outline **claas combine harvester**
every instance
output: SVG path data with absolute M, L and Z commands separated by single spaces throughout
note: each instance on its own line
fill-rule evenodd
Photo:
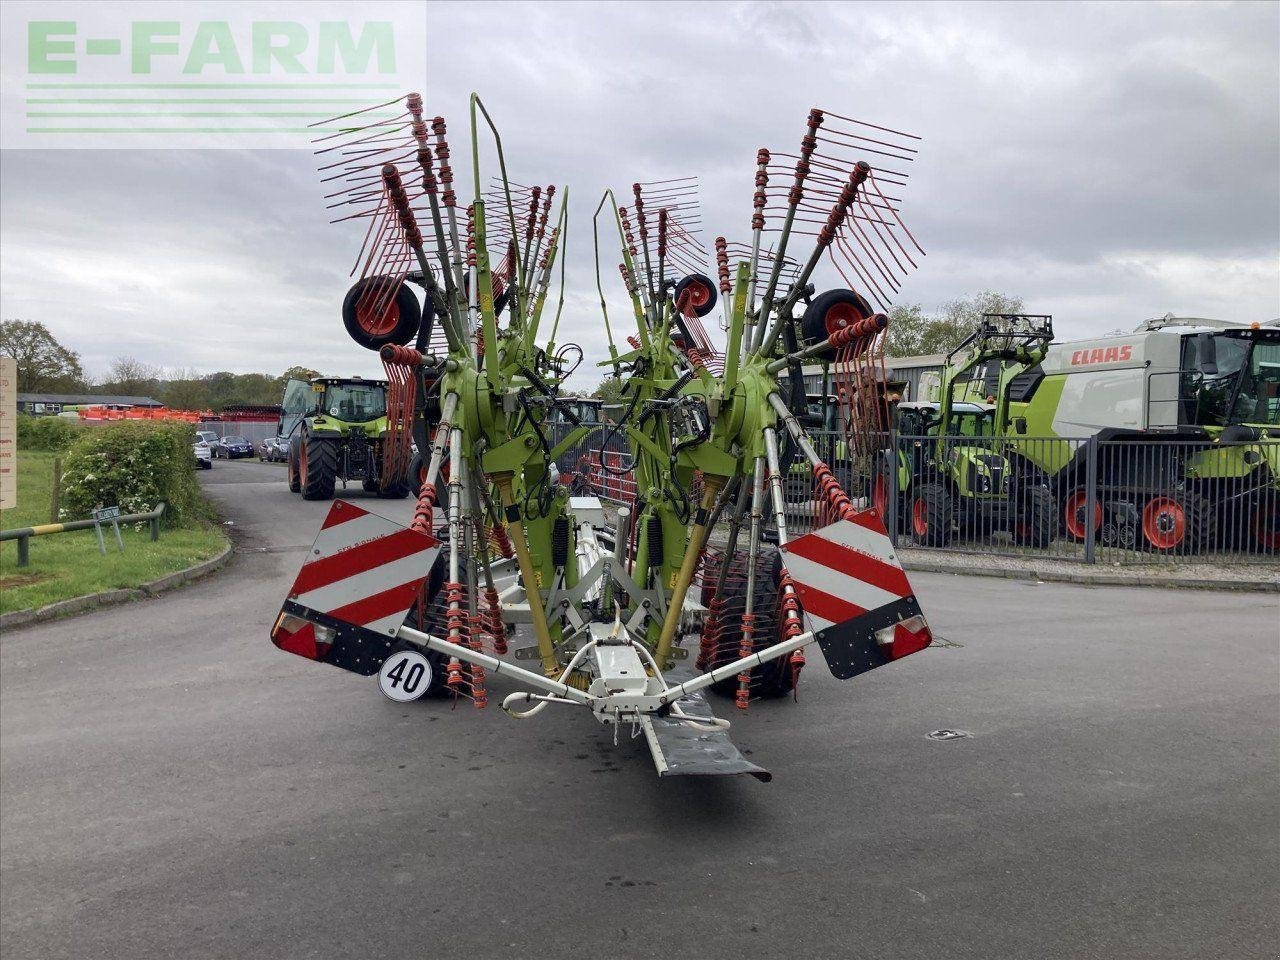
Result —
M 897 197 L 919 139 L 819 110 L 811 111 L 795 153 L 757 152 L 749 233 L 742 243 L 701 243 L 696 179 L 633 184 L 625 205 L 606 190 L 594 217 L 598 288 L 610 370 L 623 383 L 621 414 L 611 422 L 584 423 L 560 391 L 583 350 L 555 343 L 563 304 L 568 191 L 513 182 L 496 127 L 478 96 L 470 98 L 471 202 L 459 204 L 444 119 L 426 119 L 421 98 L 414 95 L 317 126 L 317 152 L 336 219 L 361 225 L 363 238 L 343 317 L 356 342 L 379 351 L 388 376 L 387 423 L 379 476 L 404 477 L 415 445 L 425 466 L 412 522 L 407 529 L 349 501 L 335 501 L 271 631 L 281 649 L 372 677 L 392 699 L 411 701 L 433 690 L 485 706 L 495 676 L 518 688 L 500 700 L 509 716 L 529 719 L 553 704 L 584 708 L 602 723 L 644 734 L 660 774 L 769 774 L 740 755 L 703 693 L 709 688 L 730 694 L 737 707 L 796 688 L 809 646 L 816 642 L 833 675 L 845 680 L 928 647 L 932 636 L 879 515 L 850 499 L 792 411 L 804 402 L 800 364 L 821 356 L 840 379 L 846 456 L 871 462 L 887 422 L 881 349 L 889 301 L 922 252 L 900 218 Z M 603 434 L 626 453 L 594 456 L 596 473 L 626 474 L 635 496 L 619 508 L 553 480 L 555 462 Z M 782 483 L 796 457 L 808 462 L 814 485 L 814 531 L 790 537 Z M 600 261 L 616 233 L 621 288 L 635 331 L 616 343 Z M 816 293 L 818 269 L 844 277 L 842 287 Z M 702 323 L 717 316 L 724 334 L 720 348 Z M 482 139 L 498 169 L 482 178 Z M 546 330 L 557 265 L 560 297 Z

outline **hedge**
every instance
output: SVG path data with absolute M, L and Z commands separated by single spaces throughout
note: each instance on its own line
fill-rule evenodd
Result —
M 23 450 L 44 451 L 58 453 L 65 452 L 77 438 L 83 435 L 87 427 L 76 420 L 54 416 L 33 416 L 21 414 L 17 418 L 17 437 L 18 447 Z
M 64 520 L 85 519 L 98 506 L 119 506 L 123 513 L 147 512 L 161 502 L 166 504 L 165 523 L 169 526 L 178 526 L 209 518 L 209 514 L 195 477 L 192 447 L 193 429 L 190 425 L 156 422 L 124 421 L 94 428 L 80 437 L 70 449 L 64 466 L 61 515 Z

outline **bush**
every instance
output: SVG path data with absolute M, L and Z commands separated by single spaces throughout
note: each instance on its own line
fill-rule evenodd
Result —
M 157 422 L 135 422 L 123 421 L 87 431 L 71 448 L 64 468 L 61 516 L 65 520 L 86 519 L 97 506 L 119 506 L 123 514 L 147 512 L 161 502 L 166 503 L 165 524 L 178 526 L 209 517 L 195 477 L 192 448 L 193 430 L 189 425 Z
M 88 429 L 78 421 L 54 416 L 33 416 L 20 414 L 17 419 L 17 442 L 20 449 L 33 451 L 64 452 Z

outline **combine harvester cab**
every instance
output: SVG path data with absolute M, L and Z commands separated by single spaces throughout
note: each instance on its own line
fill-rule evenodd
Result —
M 795 168 L 770 192 L 770 151 L 758 151 L 751 242 L 732 246 L 718 237 L 713 258 L 698 243 L 696 191 L 687 179 L 634 185 L 629 208 L 603 198 L 618 229 L 622 277 L 637 329 L 629 351 L 618 351 L 601 289 L 610 368 L 622 383 L 623 405 L 617 421 L 601 422 L 596 409 L 561 396 L 562 384 L 584 353 L 574 344 L 555 345 L 559 307 L 545 344 L 538 338 L 557 260 L 563 306 L 567 190 L 552 215 L 554 188 L 511 184 L 497 131 L 480 99 L 472 95 L 473 200 L 458 208 L 444 119 L 425 120 L 421 97 L 408 95 L 398 133 L 357 127 L 359 113 L 319 127 L 317 143 L 338 204 L 365 229 L 357 281 L 343 306 L 345 323 L 357 343 L 378 350 L 387 372 L 385 437 L 371 463 L 380 477 L 402 477 L 416 446 L 420 485 L 412 523 L 406 529 L 350 501 L 335 502 L 272 628 L 272 642 L 290 653 L 378 678 L 385 695 L 402 702 L 436 691 L 485 707 L 495 676 L 519 686 L 500 702 L 509 717 L 529 720 L 551 705 L 583 708 L 600 723 L 644 735 L 659 775 L 770 775 L 740 755 L 704 694 L 729 693 L 736 707 L 796 689 L 807 647 L 816 642 L 834 676 L 845 680 L 924 650 L 933 639 L 881 518 L 873 508 L 855 506 L 793 412 L 803 401 L 801 363 L 812 356 L 830 356 L 855 400 L 841 409 L 842 455 L 851 462 L 872 457 L 887 420 L 882 351 L 888 299 L 920 251 L 882 188 L 900 186 L 906 175 L 875 172 L 868 163 L 818 154 L 818 127 L 834 136 L 867 134 L 909 165 L 917 138 L 811 110 Z M 558 464 L 592 437 L 604 448 L 574 485 L 587 486 L 594 471 L 628 475 L 635 498 L 615 508 L 553 481 Z M 866 297 L 843 286 L 812 297 L 815 268 L 827 256 L 842 276 L 863 276 L 874 264 L 850 243 L 868 217 L 878 223 L 874 263 L 882 272 Z M 795 456 L 809 464 L 816 529 L 790 537 L 784 484 Z M 785 256 L 808 187 L 826 224 L 803 262 Z M 501 176 L 480 179 L 481 132 L 491 128 Z M 720 303 L 726 342 L 718 348 L 701 325 Z M 313 443 L 322 437 L 321 407 L 304 428 Z M 421 310 L 406 284 L 422 286 L 428 307 Z

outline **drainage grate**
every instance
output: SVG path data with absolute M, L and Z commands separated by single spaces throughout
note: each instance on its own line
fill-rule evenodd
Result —
M 969 732 L 953 729 L 945 728 L 933 731 L 927 734 L 927 738 L 936 741 L 949 741 L 968 738 L 972 736 Z

